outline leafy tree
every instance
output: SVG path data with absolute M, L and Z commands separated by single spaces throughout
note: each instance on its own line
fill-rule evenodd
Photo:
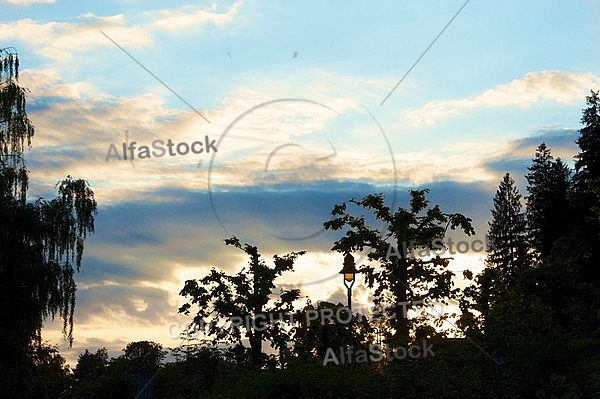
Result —
M 346 229 L 345 235 L 334 243 L 332 250 L 342 252 L 362 251 L 366 249 L 368 258 L 372 263 L 361 266 L 360 270 L 365 276 L 365 281 L 369 288 L 375 288 L 374 302 L 390 320 L 393 332 L 387 337 L 405 343 L 410 340 L 410 330 L 414 323 L 407 319 L 406 311 L 415 301 L 428 302 L 444 301 L 457 295 L 457 289 L 453 289 L 452 273 L 448 268 L 450 257 L 431 256 L 434 251 L 448 249 L 443 240 L 448 229 L 459 228 L 469 235 L 475 234 L 470 219 L 459 213 L 443 213 L 438 204 L 431 208 L 426 197 L 429 189 L 422 190 L 410 190 L 411 199 L 408 209 L 400 207 L 395 211 L 385 204 L 383 194 L 370 194 L 359 200 L 352 199 L 349 202 L 359 208 L 372 211 L 376 220 L 384 225 L 384 233 L 368 224 L 364 215 L 355 216 L 348 212 L 346 203 L 335 205 L 331 213 L 332 219 L 324 223 L 325 229 L 334 231 Z M 445 315 L 437 319 L 442 323 Z
M 128 344 L 123 350 L 124 353 L 123 358 L 128 362 L 129 370 L 136 374 L 151 373 L 155 373 L 160 367 L 162 361 L 166 357 L 166 352 L 162 350 L 162 345 L 149 341 L 136 341 Z
M 573 226 L 572 215 L 568 195 L 571 185 L 570 181 L 571 169 L 559 158 L 554 160 L 550 150 L 543 142 L 537 149 L 532 164 L 528 169 L 529 173 L 525 176 L 528 182 L 527 211 L 527 219 L 530 244 L 536 252 L 538 260 L 547 257 L 550 253 L 555 241 L 559 238 L 568 236 L 572 232 Z
M 29 369 L 34 366 L 29 355 L 33 345 L 41 346 L 40 332 L 45 318 L 58 316 L 62 319 L 64 336 L 72 343 L 73 317 L 76 287 L 73 274 L 81 267 L 85 238 L 94 231 L 94 216 L 97 206 L 93 192 L 84 180 L 74 180 L 69 176 L 57 185 L 59 197 L 51 201 L 39 198 L 33 203 L 27 201 L 28 173 L 23 155 L 25 149 L 30 147 L 34 129 L 25 111 L 27 90 L 18 85 L 19 59 L 13 48 L 0 49 L 0 306 L 3 310 L 3 315 L 0 319 L 0 356 L 3 360 L 0 371 L 3 376 L 0 390 L 15 397 L 23 396 L 25 379 Z
M 14 48 L 0 49 L 0 196 L 12 196 L 19 199 L 23 204 L 26 200 L 26 194 L 28 182 L 28 174 L 23 157 L 24 150 L 31 146 L 31 140 L 34 134 L 34 126 L 28 118 L 26 112 L 26 102 L 27 90 L 18 85 L 19 69 L 19 58 Z
M 81 398 L 92 399 L 111 399 L 134 398 L 136 394 L 137 377 L 136 370 L 140 370 L 139 364 L 144 362 L 139 360 L 135 365 L 123 355 L 109 360 L 106 348 L 100 348 L 94 353 L 86 349 L 85 352 L 79 355 L 78 363 L 71 378 L 68 389 L 61 395 L 61 399 L 77 399 Z
M 274 280 L 285 272 L 293 270 L 294 261 L 305 251 L 289 253 L 283 256 L 274 255 L 274 267 L 269 267 L 263 261 L 257 247 L 248 244 L 242 245 L 236 236 L 225 240 L 226 245 L 231 245 L 244 251 L 250 258 L 248 269 L 243 269 L 235 275 L 229 275 L 213 268 L 209 274 L 200 280 L 187 280 L 179 295 L 190 298 L 190 302 L 186 303 L 180 307 L 179 312 L 188 315 L 193 304 L 199 307 L 191 326 L 201 330 L 216 343 L 221 340 L 241 345 L 242 329 L 250 344 L 250 353 L 252 364 L 257 367 L 263 364 L 262 343 L 267 338 L 273 347 L 279 350 L 284 350 L 289 340 L 289 329 L 283 328 L 281 324 L 287 321 L 285 316 L 282 321 L 278 314 L 292 313 L 293 303 L 300 295 L 299 289 L 281 290 L 278 301 L 272 302 L 271 298 L 275 287 Z M 273 321 L 269 322 L 269 316 Z
M 87 348 L 84 353 L 79 354 L 77 366 L 74 370 L 74 376 L 79 380 L 90 380 L 96 378 L 103 373 L 104 369 L 108 366 L 108 353 L 106 348 L 100 348 L 94 353 L 90 353 Z
M 57 398 L 67 388 L 67 375 L 69 369 L 64 358 L 59 354 L 58 347 L 44 343 L 34 347 L 30 354 L 30 358 L 33 364 L 33 373 L 27 378 L 31 378 L 26 386 L 25 394 L 29 397 L 42 398 Z
M 309 301 L 305 307 L 301 310 L 296 318 L 297 323 L 293 330 L 293 348 L 294 356 L 304 360 L 311 359 L 323 360 L 329 347 L 335 351 L 350 344 L 356 349 L 367 349 L 373 337 L 373 329 L 365 316 L 356 314 L 351 317 L 346 306 L 340 303 L 336 304 L 325 301 L 321 301 L 315 306 Z M 321 318 L 316 319 L 307 312 L 316 312 L 322 315 L 326 310 L 336 315 L 333 319 L 333 323 Z
M 179 358 L 179 361 L 166 363 L 154 380 L 154 393 L 157 398 L 198 398 L 205 397 L 206 393 L 211 389 L 218 380 L 224 380 L 228 378 L 223 369 L 228 366 L 223 359 L 223 355 L 221 350 L 217 348 L 203 347 L 199 347 L 191 350 L 186 350 L 185 356 Z M 176 349 L 172 351 L 176 354 L 178 350 Z

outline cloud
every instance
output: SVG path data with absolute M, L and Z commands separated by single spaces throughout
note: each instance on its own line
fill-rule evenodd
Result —
M 98 201 L 113 203 L 126 196 L 131 199 L 142 198 L 164 186 L 207 191 L 209 178 L 214 191 L 257 186 L 286 190 L 286 185 L 313 185 L 317 183 L 341 181 L 389 186 L 395 181 L 392 151 L 371 115 L 352 97 L 332 97 L 322 103 L 294 99 L 268 102 L 278 97 L 277 92 L 246 88 L 240 93 L 236 90 L 217 108 L 199 111 L 212 120 L 209 125 L 193 111 L 168 108 L 159 94 L 149 93 L 126 97 L 110 96 L 89 83 L 64 81 L 58 72 L 52 69 L 28 70 L 21 73 L 21 83 L 30 90 L 29 115 L 36 128 L 32 151 L 27 156 L 32 172 L 31 189 L 41 196 L 54 191 L 53 184 L 67 175 L 84 176 L 97 188 Z M 157 157 L 130 160 L 106 159 L 111 144 L 121 153 L 124 142 L 136 142 L 136 147 L 149 146 L 156 140 L 176 143 L 217 142 L 218 152 Z
M 443 181 L 451 181 L 464 183 L 473 182 L 489 182 L 495 180 L 495 175 L 491 173 L 483 166 L 486 160 L 491 157 L 505 155 L 505 145 L 489 142 L 474 142 L 464 141 L 459 144 L 449 145 L 442 148 L 429 149 L 418 152 L 395 152 L 397 175 L 399 181 L 404 184 L 414 186 Z
M 105 205 L 120 203 L 122 199 L 180 203 L 173 190 L 193 190 L 205 194 L 210 187 L 213 194 L 237 191 L 292 192 L 300 186 L 314 191 L 340 184 L 371 187 L 380 191 L 389 189 L 394 183 L 394 157 L 397 182 L 406 186 L 416 186 L 444 181 L 473 182 L 496 186 L 502 171 L 528 164 L 538 144 L 545 139 L 555 155 L 570 160 L 574 149 L 565 144 L 570 140 L 557 126 L 539 127 L 540 138 L 530 137 L 519 142 L 463 141 L 438 148 L 428 148 L 418 152 L 390 148 L 378 127 L 366 110 L 353 97 L 333 96 L 319 103 L 296 101 L 267 103 L 281 91 L 289 90 L 285 85 L 266 90 L 248 87 L 234 90 L 222 100 L 222 104 L 212 109 L 199 111 L 212 121 L 208 124 L 190 109 L 177 110 L 167 107 L 162 97 L 153 93 L 117 98 L 104 93 L 92 85 L 80 82 L 65 82 L 55 70 L 23 70 L 21 81 L 31 89 L 30 116 L 36 127 L 32 152 L 26 155 L 32 171 L 31 192 L 43 196 L 54 195 L 54 184 L 69 174 L 87 179 L 96 191 L 98 200 Z M 111 143 L 120 151 L 125 141 L 135 141 L 138 147 L 151 144 L 155 140 L 189 143 L 205 140 L 205 135 L 219 143 L 217 154 L 165 156 L 131 161 L 105 160 Z M 263 200 L 275 207 L 281 206 L 267 197 Z M 310 90 L 302 94 L 311 99 Z M 260 82 L 259 87 L 270 87 Z
M 500 85 L 488 90 L 477 96 L 456 100 L 437 101 L 428 103 L 421 107 L 405 111 L 404 115 L 412 125 L 417 127 L 425 125 L 433 126 L 445 119 L 454 117 L 479 108 L 508 107 L 526 108 L 540 102 L 552 102 L 564 105 L 578 104 L 589 92 L 590 88 L 600 84 L 600 78 L 590 73 L 580 73 L 557 70 L 548 70 L 546 71 L 528 73 L 522 78 Z
M 524 150 L 532 159 L 535 153 L 535 149 L 543 142 L 552 150 L 554 157 L 560 156 L 565 160 L 572 159 L 576 152 L 580 151 L 575 142 L 579 136 L 579 132 L 577 129 L 561 127 L 561 126 L 550 125 L 538 128 L 534 134 L 524 138 L 513 141 L 516 151 L 523 153 Z
M 150 13 L 156 19 L 149 25 L 152 27 L 170 31 L 189 30 L 205 24 L 213 24 L 217 26 L 223 26 L 232 22 L 238 11 L 243 6 L 243 1 L 239 1 L 228 7 L 225 13 L 217 12 L 217 7 L 216 3 L 211 9 L 200 9 L 194 6 L 186 6 L 176 10 L 162 10 Z
M 115 45 L 100 32 L 102 30 L 121 46 L 132 48 L 148 45 L 152 41 L 150 35 L 143 27 L 126 26 L 125 18 L 121 15 L 101 17 L 89 13 L 80 17 L 79 21 L 75 23 L 57 22 L 39 22 L 29 19 L 23 19 L 9 23 L 0 24 L 0 41 L 25 41 L 38 48 L 41 54 L 52 59 L 64 61 L 70 59 L 72 52 L 88 51 L 98 47 L 107 47 Z
M 110 198 L 122 198 L 125 191 L 135 188 L 141 195 L 161 182 L 178 180 L 183 167 L 199 188 L 206 188 L 206 176 L 197 168 L 198 157 L 180 156 L 173 168 L 165 168 L 166 164 L 173 164 L 171 159 L 158 158 L 144 162 L 115 161 L 105 162 L 109 144 L 115 144 L 119 149 L 126 140 L 149 144 L 155 139 L 191 142 L 199 117 L 191 112 L 184 112 L 167 108 L 157 94 L 146 94 L 130 97 L 115 97 L 102 93 L 93 85 L 79 82 L 65 83 L 54 69 L 39 70 L 23 70 L 21 80 L 22 85 L 30 90 L 29 105 L 29 116 L 36 128 L 32 152 L 25 154 L 32 171 L 32 190 L 41 196 L 54 191 L 53 185 L 68 174 L 75 176 L 84 176 L 98 188 L 98 199 L 106 203 L 111 202 Z
M 75 22 L 39 22 L 28 18 L 8 23 L 0 23 L 0 40 L 5 42 L 24 41 L 36 47 L 43 56 L 62 62 L 70 59 L 74 52 L 84 52 L 103 47 L 115 46 L 112 40 L 122 47 L 127 49 L 144 47 L 153 42 L 152 30 L 157 29 L 171 31 L 186 30 L 209 23 L 220 26 L 232 23 L 239 9 L 244 4 L 240 1 L 227 8 L 226 12 L 218 12 L 216 5 L 209 9 L 201 9 L 189 6 L 176 10 L 163 10 L 145 13 L 149 20 L 136 25 L 129 23 L 123 14 L 107 16 L 99 16 L 92 13 L 87 13 L 76 18 Z M 30 2 L 15 0 L 14 4 L 30 4 Z M 102 32 L 111 39 L 109 40 Z
M 349 97 L 332 97 L 321 104 L 297 101 L 267 103 L 268 99 L 278 98 L 277 93 L 248 88 L 224 98 L 222 106 L 209 110 L 199 110 L 212 120 L 209 125 L 191 110 L 169 109 L 157 93 L 118 98 L 103 93 L 92 85 L 79 82 L 65 82 L 55 70 L 23 70 L 22 81 L 32 92 L 30 117 L 36 126 L 33 150 L 27 156 L 32 171 L 31 192 L 44 196 L 54 192 L 54 184 L 69 174 L 87 179 L 92 185 L 100 202 L 106 205 L 119 203 L 123 199 L 178 203 L 179 199 L 172 194 L 174 189 L 193 190 L 206 194 L 209 186 L 213 194 L 249 190 L 261 190 L 266 193 L 279 192 L 292 192 L 300 186 L 313 191 L 325 189 L 341 183 L 358 187 L 367 186 L 380 191 L 388 190 L 394 183 L 394 158 L 397 179 L 402 185 L 415 186 L 447 180 L 459 182 L 477 181 L 495 185 L 498 179 L 496 170 L 486 163 L 491 159 L 504 159 L 515 147 L 508 143 L 465 142 L 417 152 L 395 151 L 387 145 L 386 138 L 366 110 L 355 100 Z M 109 146 L 113 143 L 120 152 L 125 141 L 135 141 L 138 147 L 151 144 L 155 140 L 189 143 L 199 140 L 204 141 L 206 136 L 218 143 L 218 152 L 198 155 L 192 154 L 129 160 L 106 159 Z M 236 125 L 231 124 L 243 115 Z
M 20 72 L 20 83 L 29 90 L 32 95 L 27 106 L 36 106 L 36 102 L 42 101 L 47 98 L 53 101 L 80 100 L 92 97 L 97 101 L 109 96 L 101 94 L 92 84 L 85 82 L 74 82 L 68 83 L 62 80 L 61 75 L 54 69 L 46 68 L 44 69 L 25 69 Z
M 502 173 L 509 172 L 515 176 L 523 176 L 528 173 L 527 169 L 531 164 L 538 146 L 543 142 L 551 149 L 553 158 L 560 158 L 568 164 L 572 162 L 573 158 L 580 150 L 574 141 L 580 136 L 576 129 L 553 126 L 540 127 L 534 134 L 524 138 L 510 141 L 505 143 L 504 150 L 496 154 L 483 163 L 483 167 L 495 173 Z
M 53 4 L 57 1 L 55 0 L 2 0 L 0 3 L 10 4 L 15 5 L 20 5 L 41 4 Z

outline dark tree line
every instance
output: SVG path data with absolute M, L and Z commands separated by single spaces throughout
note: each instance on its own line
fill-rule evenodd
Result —
M 575 172 L 559 158 L 554 158 L 545 143 L 540 144 L 525 177 L 528 183 L 524 209 L 514 179 L 507 173 L 501 182 L 494 198 L 490 234 L 496 248 L 488 253 L 485 270 L 476 276 L 474 285 L 466 289 L 461 306 L 464 312 L 460 321 L 471 338 L 480 340 L 490 352 L 495 354 L 496 367 L 503 381 L 502 392 L 520 397 L 590 397 L 597 394 L 600 381 L 594 362 L 598 360 L 598 339 L 600 335 L 600 264 L 597 257 L 600 244 L 600 191 L 598 186 L 600 153 L 600 107 L 598 92 L 591 91 L 581 121 L 584 125 L 576 142 L 581 150 L 575 157 Z

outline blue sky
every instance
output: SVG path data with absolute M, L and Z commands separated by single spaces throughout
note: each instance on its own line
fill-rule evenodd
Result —
M 32 150 L 26 154 L 31 172 L 31 196 L 53 197 L 54 183 L 69 174 L 89 181 L 100 203 L 96 233 L 87 243 L 83 267 L 79 275 L 74 347 L 69 350 L 60 336 L 60 325 L 49 322 L 43 335 L 59 345 L 71 363 L 84 348 L 108 347 L 113 356 L 130 341 L 150 339 L 172 347 L 180 342 L 167 336 L 168 323 L 189 321 L 177 314 L 184 279 L 201 277 L 213 266 L 235 273 L 246 261 L 239 251 L 225 247 L 222 240 L 232 234 L 260 247 L 265 256 L 299 250 L 309 250 L 285 283 L 300 286 L 309 299 L 344 301 L 343 287 L 337 277 L 317 284 L 306 284 L 333 276 L 341 266 L 342 256 L 328 252 L 337 234 L 317 232 L 334 204 L 373 192 L 384 192 L 389 200 L 406 206 L 407 189 L 431 187 L 431 200 L 449 212 L 461 212 L 473 218 L 478 238 L 484 236 L 495 190 L 504 172 L 510 171 L 525 194 L 524 175 L 537 146 L 544 140 L 556 155 L 571 163 L 582 109 L 590 89 L 600 89 L 600 55 L 594 45 L 600 35 L 600 4 L 595 1 L 469 1 L 387 100 L 380 104 L 466 2 L 462 1 L 292 2 L 205 2 L 111 1 L 1 0 L 0 46 L 17 48 L 21 62 L 21 84 L 30 90 L 28 114 L 36 127 Z M 106 161 L 109 148 L 135 141 L 138 148 L 158 140 L 190 144 L 207 139 L 217 142 L 218 152 Z M 452 270 L 481 269 L 482 253 L 468 253 L 452 261 Z M 359 282 L 354 299 L 368 310 L 369 293 Z

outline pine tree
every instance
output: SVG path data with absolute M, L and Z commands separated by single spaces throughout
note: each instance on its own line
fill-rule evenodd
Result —
M 583 110 L 581 121 L 584 126 L 580 131 L 580 135 L 576 142 L 582 151 L 575 156 L 575 164 L 576 172 L 574 178 L 574 185 L 571 197 L 573 205 L 576 210 L 575 215 L 577 238 L 585 242 L 589 252 L 583 261 L 582 272 L 582 280 L 595 283 L 596 287 L 600 287 L 600 272 L 597 268 L 598 258 L 600 254 L 600 103 L 599 92 L 591 91 L 591 95 L 587 97 L 587 108 Z
M 506 289 L 513 285 L 520 270 L 528 264 L 529 260 L 525 214 L 522 210 L 521 197 L 515 185 L 515 180 L 511 178 L 510 174 L 506 173 L 501 182 L 493 200 L 494 207 L 491 211 L 492 219 L 489 223 L 489 234 L 490 242 L 494 245 L 490 248 L 486 262 L 489 267 L 495 267 L 498 271 L 498 289 Z
M 509 290 L 514 288 L 520 274 L 529 264 L 531 257 L 529 253 L 525 215 L 522 209 L 521 196 L 510 174 L 506 173 L 500 183 L 493 200 L 494 207 L 491 211 L 492 219 L 489 223 L 488 236 L 491 244 L 486 261 L 486 268 L 475 277 L 476 284 L 466 288 L 461 303 L 463 315 L 459 323 L 465 330 L 476 331 L 485 330 L 488 317 L 491 309 L 502 300 L 506 301 Z M 468 273 L 465 277 L 471 281 L 472 274 Z
M 559 238 L 568 236 L 572 231 L 573 222 L 571 209 L 569 205 L 568 196 L 571 185 L 570 181 L 571 169 L 559 158 L 554 160 L 550 149 L 546 147 L 544 142 L 537 149 L 532 164 L 528 169 L 529 173 L 525 176 L 528 182 L 527 213 L 528 235 L 530 244 L 537 254 L 538 259 L 543 259 L 550 255 L 554 242 Z
M 586 180 L 598 181 L 600 178 L 600 100 L 599 95 L 600 91 L 594 92 L 592 89 L 591 95 L 586 97 L 588 107 L 583 110 L 583 114 L 580 122 L 585 125 L 580 131 L 580 135 L 576 142 L 582 151 L 575 156 L 576 162 L 575 161 L 576 174 L 575 179 L 579 187 L 587 187 Z

